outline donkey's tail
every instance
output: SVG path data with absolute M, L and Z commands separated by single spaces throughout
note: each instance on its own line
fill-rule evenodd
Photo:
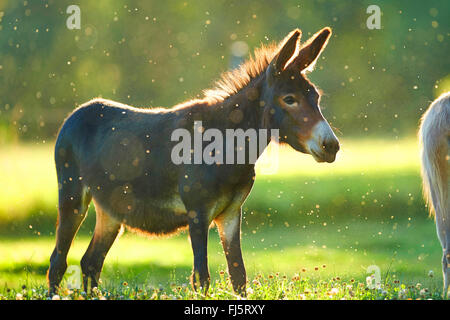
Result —
M 450 92 L 446 92 L 433 102 L 422 118 L 419 133 L 419 139 L 421 147 L 421 171 L 422 175 L 424 196 L 430 211 L 430 215 L 436 215 L 444 220 L 450 219 L 449 195 L 448 184 L 448 169 L 450 138 Z

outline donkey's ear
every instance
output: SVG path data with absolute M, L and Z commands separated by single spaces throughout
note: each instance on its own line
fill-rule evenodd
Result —
M 282 43 L 281 48 L 278 53 L 273 59 L 271 63 L 274 72 L 279 73 L 284 70 L 286 64 L 298 50 L 301 35 L 301 31 L 299 29 L 295 29 L 284 39 Z
M 304 44 L 300 50 L 298 55 L 295 59 L 295 65 L 299 67 L 301 71 L 308 69 L 312 69 L 316 61 L 320 54 L 326 46 L 329 39 L 332 33 L 330 28 L 326 27 L 318 32 L 314 35 Z

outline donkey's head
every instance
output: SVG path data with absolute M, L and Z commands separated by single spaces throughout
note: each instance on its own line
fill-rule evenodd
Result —
M 264 110 L 264 127 L 279 128 L 280 142 L 288 144 L 296 150 L 301 152 L 310 154 L 319 162 L 333 162 L 339 149 L 339 142 L 320 110 L 319 103 L 320 95 L 315 87 L 304 75 L 304 71 L 312 68 L 320 53 L 324 49 L 331 34 L 331 28 L 324 28 L 316 34 L 302 46 L 300 46 L 301 31 L 297 29 L 291 32 L 282 43 L 278 52 L 269 65 L 266 71 L 266 79 L 263 90 Z

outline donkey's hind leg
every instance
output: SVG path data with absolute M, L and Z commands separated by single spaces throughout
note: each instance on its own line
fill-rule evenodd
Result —
M 90 288 L 98 287 L 98 284 L 105 257 L 120 231 L 122 223 L 105 213 L 99 205 L 95 204 L 95 199 L 94 202 L 96 209 L 96 224 L 94 234 L 88 248 L 81 261 L 81 265 L 83 276 L 83 282 L 84 290 L 87 292 L 89 288 L 89 281 L 90 283 Z
M 47 273 L 47 277 L 49 288 L 49 293 L 54 294 L 58 287 L 67 268 L 67 257 L 68 251 L 77 232 L 86 215 L 91 198 L 89 191 L 74 177 L 63 182 L 60 187 L 59 194 L 59 203 L 58 218 L 56 234 L 56 245 L 50 259 L 50 266 Z

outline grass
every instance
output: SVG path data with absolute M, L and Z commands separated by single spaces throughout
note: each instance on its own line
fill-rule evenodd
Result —
M 308 157 L 280 148 L 277 174 L 265 175 L 259 170 L 254 189 L 244 206 L 242 244 L 249 282 L 248 299 L 393 299 L 404 298 L 439 299 L 441 292 L 441 248 L 436 236 L 434 221 L 428 218 L 421 194 L 417 148 L 413 138 L 399 141 L 351 140 L 342 142 L 342 151 L 334 165 L 318 164 Z M 52 160 L 51 143 L 31 146 L 0 146 L 0 168 L 8 168 L 0 172 L 0 185 L 5 184 L 7 192 L 0 197 L 0 299 L 33 299 L 46 298 L 45 277 L 49 257 L 54 245 L 54 225 L 56 217 L 56 180 Z M 210 229 L 209 260 L 212 284 L 207 297 L 192 292 L 187 282 L 192 266 L 192 254 L 186 233 L 171 238 L 149 239 L 126 232 L 113 246 L 106 259 L 100 289 L 91 296 L 76 290 L 62 289 L 59 298 L 82 299 L 204 299 L 237 298 L 232 293 L 226 271 L 225 258 L 215 229 Z M 91 211 L 69 254 L 68 263 L 77 266 L 89 243 L 95 218 Z M 366 269 L 372 265 L 378 266 L 381 273 L 381 288 L 371 289 L 365 279 L 372 274 Z
M 353 299 L 381 297 L 383 291 L 398 294 L 402 289 L 406 289 L 404 296 L 419 294 L 410 288 L 422 287 L 427 297 L 438 298 L 441 289 L 440 262 L 441 249 L 434 236 L 432 221 L 423 219 L 390 222 L 382 223 L 374 221 L 362 221 L 358 223 L 337 225 L 326 230 L 318 226 L 310 227 L 306 229 L 287 227 L 243 233 L 243 251 L 249 277 L 250 299 L 276 299 L 280 298 L 297 299 L 303 294 L 305 299 L 320 298 L 342 298 Z M 146 293 L 152 297 L 156 290 L 159 298 L 174 296 L 178 298 L 202 298 L 191 291 L 188 280 L 192 264 L 191 250 L 185 233 L 169 239 L 148 239 L 127 232 L 113 246 L 105 261 L 101 289 L 106 296 L 124 298 Z M 0 267 L 0 295 L 13 299 L 17 293 L 23 293 L 22 286 L 29 290 L 35 288 L 37 296 L 45 294 L 45 273 L 48 266 L 48 259 L 54 244 L 54 239 L 49 236 L 36 239 L 3 239 L 0 246 L 1 255 Z M 223 296 L 233 298 L 227 278 L 225 260 L 216 231 L 210 230 L 209 252 L 209 262 L 213 285 L 208 299 Z M 69 255 L 69 265 L 78 265 L 82 255 L 87 247 L 89 239 L 83 235 L 76 239 Z M 377 265 L 381 271 L 382 289 L 367 291 L 366 277 L 372 274 L 366 269 L 372 265 Z M 340 293 L 327 296 L 332 287 L 337 287 Z M 346 285 L 352 285 L 355 295 L 351 296 Z M 429 277 L 430 270 L 434 271 L 434 277 Z M 290 291 L 281 292 L 286 286 Z M 174 288 L 178 290 L 178 295 L 173 292 Z

